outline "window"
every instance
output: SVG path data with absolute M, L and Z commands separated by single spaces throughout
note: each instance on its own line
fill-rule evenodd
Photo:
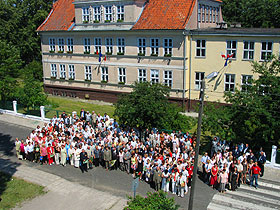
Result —
M 201 22 L 201 4 L 199 4 L 198 11 L 198 22 Z
M 124 19 L 124 6 L 123 5 L 119 5 L 118 7 L 117 5 L 117 21 L 123 21 Z
M 64 64 L 60 64 L 59 66 L 60 70 L 60 77 L 61 79 L 65 79 L 66 77 L 66 68 Z
M 251 76 L 253 75 L 242 75 L 241 82 L 241 91 L 246 92 L 247 92 L 248 88 L 248 86 L 251 86 L 252 85 L 252 81 L 251 81 L 253 77 Z
M 69 71 L 69 79 L 74 80 L 75 78 L 75 70 L 74 65 L 70 64 L 68 67 Z
M 217 22 L 214 20 L 216 20 L 215 15 L 216 9 L 217 8 L 213 7 L 213 15 L 212 13 L 213 17 L 213 23 Z
M 202 5 L 202 22 L 205 22 L 205 7 L 206 6 Z
M 206 21 L 207 23 L 209 19 L 209 6 L 206 6 L 206 19 L 205 17 Z
M 159 83 L 159 70 L 156 70 L 152 69 L 151 72 L 150 78 L 151 76 L 150 80 L 152 84 Z
M 101 67 L 101 81 L 105 81 L 108 82 L 108 67 Z
M 118 38 L 117 40 L 118 50 L 118 54 L 124 54 L 125 52 L 125 39 L 123 38 Z
M 124 68 L 118 68 L 118 79 L 119 77 L 118 81 L 124 83 L 126 83 L 126 69 Z
M 158 55 L 159 53 L 159 39 L 157 38 L 151 38 L 151 55 Z
M 219 21 L 219 8 L 216 8 L 216 23 L 220 22 Z
M 84 38 L 84 52 L 89 54 L 90 52 L 90 38 Z
M 235 86 L 235 75 L 233 74 L 225 74 L 225 91 L 229 91 L 234 92 Z
M 101 38 L 96 38 L 94 39 L 95 43 L 94 42 L 95 46 L 95 53 L 97 54 L 102 52 L 101 49 L 102 43 Z
M 68 38 L 67 41 L 67 52 L 73 52 L 73 38 Z
M 167 86 L 171 88 L 172 86 L 172 71 L 166 70 L 168 71 L 164 71 L 164 81 L 163 81 L 165 86 Z
M 55 52 L 55 39 L 54 38 L 50 38 L 49 41 L 49 48 L 50 52 Z
M 236 57 L 237 43 L 236 41 L 227 41 L 227 47 L 226 51 L 227 53 L 225 54 L 230 55 L 232 55 L 232 58 L 235 59 Z
M 209 18 L 209 22 L 212 23 L 212 14 L 213 10 L 212 12 L 213 8 L 211 6 L 209 11 L 210 13 Z
M 203 72 L 195 72 L 195 88 L 196 90 L 200 90 L 201 89 L 202 81 L 204 78 L 205 73 Z
M 107 54 L 112 54 L 113 52 L 113 39 L 111 38 L 107 38 L 105 39 L 106 51 Z
M 164 46 L 163 46 L 164 48 L 164 55 L 167 56 L 171 56 L 172 54 L 173 40 L 169 38 L 165 39 L 164 40 L 164 44 L 163 42 Z
M 56 78 L 57 76 L 57 68 L 56 64 L 51 64 L 51 77 Z
M 112 21 L 112 6 L 105 6 L 105 22 L 108 22 Z
M 89 21 L 89 7 L 85 7 L 87 8 L 82 8 L 82 19 L 83 23 L 88 23 Z
M 138 55 L 145 55 L 146 53 L 146 39 L 144 38 L 139 38 L 138 41 Z
M 255 43 L 251 41 L 244 41 L 244 48 L 243 55 L 243 59 L 248 60 L 253 60 L 254 58 L 254 45 Z
M 91 66 L 85 66 L 85 80 L 87 81 L 91 81 L 92 79 L 92 71 Z
M 262 42 L 261 55 L 261 60 L 263 61 L 268 59 L 272 54 L 272 44 L 273 46 L 272 42 Z
M 205 57 L 206 55 L 206 41 L 204 40 L 197 40 L 196 43 L 196 56 L 199 57 Z
M 146 69 L 138 69 L 138 80 L 139 82 L 143 82 L 147 81 L 147 73 Z
M 93 6 L 94 18 L 95 23 L 96 22 L 100 22 L 101 20 L 101 7 L 99 6 L 95 6 L 94 8 Z
M 58 52 L 64 52 L 64 39 L 63 38 L 59 38 L 58 41 Z

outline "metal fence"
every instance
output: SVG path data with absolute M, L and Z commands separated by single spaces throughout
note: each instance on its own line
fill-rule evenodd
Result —
M 5 101 L 4 103 L 4 101 L 0 101 L 0 108 L 3 109 L 9 110 L 13 111 L 13 102 L 9 101 Z

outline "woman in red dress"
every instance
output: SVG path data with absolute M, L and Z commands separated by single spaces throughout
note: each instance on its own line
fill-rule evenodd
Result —
M 50 145 L 52 144 L 48 144 L 47 150 L 49 165 L 55 164 L 54 163 L 54 150 L 53 146 Z
M 211 170 L 210 187 L 211 185 L 213 188 L 214 190 L 214 188 L 218 182 L 217 183 L 218 168 L 217 163 L 215 163 Z

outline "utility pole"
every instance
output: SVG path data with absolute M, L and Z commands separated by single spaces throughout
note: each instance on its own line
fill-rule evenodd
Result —
M 188 210 L 193 210 L 193 202 L 194 198 L 196 181 L 197 177 L 198 163 L 199 152 L 201 133 L 202 120 L 204 101 L 205 83 L 205 79 L 203 79 L 201 84 L 200 95 L 200 101 L 199 112 L 198 121 L 197 134 L 197 138 L 195 150 L 195 159 L 193 173 L 191 186 L 191 190 L 189 199 L 189 203 Z

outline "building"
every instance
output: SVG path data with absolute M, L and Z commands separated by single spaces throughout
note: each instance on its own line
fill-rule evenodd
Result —
M 217 78 L 207 82 L 207 100 L 223 102 L 223 91 L 233 91 L 248 82 L 248 78 L 254 76 L 251 71 L 251 61 L 264 61 L 268 55 L 279 53 L 280 29 L 248 29 L 236 27 L 226 28 L 223 23 L 221 7 L 222 0 L 108 0 L 58 0 L 53 4 L 53 8 L 47 18 L 37 30 L 41 38 L 45 91 L 51 94 L 116 102 L 118 94 L 131 92 L 130 85 L 137 81 L 150 81 L 154 83 L 163 83 L 171 88 L 170 100 L 181 103 L 189 108 L 197 101 L 201 82 L 204 77 L 214 71 L 220 72 Z M 226 67 L 221 54 L 232 56 Z

